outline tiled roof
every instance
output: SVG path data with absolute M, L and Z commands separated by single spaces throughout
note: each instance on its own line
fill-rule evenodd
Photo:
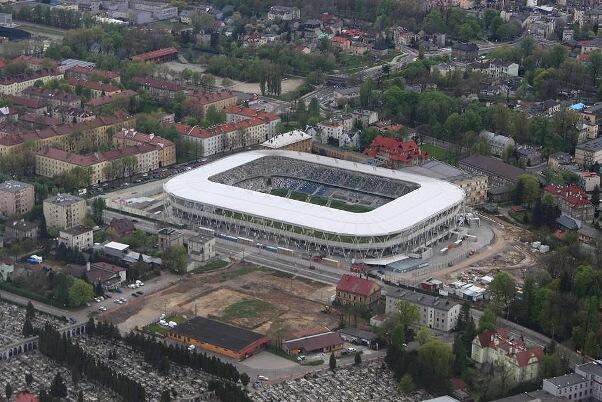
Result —
M 224 134 L 251 127 L 265 124 L 265 122 L 257 118 L 252 118 L 250 119 L 242 120 L 238 122 L 223 123 L 212 127 L 206 128 L 192 127 L 178 122 L 175 127 L 179 134 L 199 138 L 209 138 L 215 136 Z
M 137 95 L 137 92 L 132 90 L 124 90 L 124 91 L 91 99 L 86 103 L 86 105 L 94 107 L 102 106 L 113 102 L 117 100 L 125 98 L 129 98 Z
M 512 338 L 509 337 L 508 332 L 505 328 L 498 328 L 495 330 L 490 330 L 484 331 L 477 336 L 480 344 L 484 348 L 489 348 L 502 351 L 505 355 L 514 356 L 519 367 L 524 367 L 528 365 L 530 360 L 534 357 L 538 362 L 543 358 L 544 352 L 543 348 L 540 346 L 527 347 L 523 338 L 522 337 Z
M 52 159 L 59 160 L 72 164 L 80 166 L 90 166 L 105 161 L 112 161 L 127 156 L 132 156 L 149 152 L 157 149 L 157 147 L 149 144 L 139 144 L 137 145 L 127 146 L 100 153 L 96 153 L 85 155 L 81 155 L 64 151 L 56 148 L 52 148 L 48 147 L 36 153 L 39 155 Z
M 162 148 L 175 145 L 171 141 L 159 136 L 152 134 L 147 134 L 138 132 L 132 129 L 123 129 L 112 136 L 115 139 L 125 139 L 141 143 L 151 144 Z
M 180 85 L 175 82 L 171 81 L 162 80 L 158 80 L 146 77 L 138 77 L 133 80 L 136 84 L 141 86 L 164 90 L 173 91 L 173 92 L 180 91 L 183 89 Z
M 112 71 L 102 70 L 91 67 L 84 67 L 79 65 L 72 68 L 67 71 L 82 75 L 93 76 L 98 76 L 103 78 L 111 80 L 119 77 L 118 73 Z
M 375 288 L 379 288 L 379 285 L 374 282 L 370 280 L 347 274 L 344 274 L 341 278 L 337 285 L 337 291 L 342 291 L 348 293 L 357 294 L 366 297 L 370 296 L 373 292 L 371 291 Z
M 118 92 L 120 91 L 120 88 L 110 84 L 101 83 L 101 82 L 85 80 L 73 78 L 67 78 L 66 81 L 69 85 L 74 86 L 74 87 L 79 86 L 93 90 L 107 93 Z
M 233 105 L 233 106 L 228 107 L 224 110 L 226 114 L 233 114 L 246 117 L 247 118 L 258 118 L 267 122 L 271 122 L 279 119 L 278 115 L 269 112 L 254 110 L 256 109 L 242 107 Z
M 555 195 L 560 197 L 572 206 L 575 207 L 580 206 L 584 206 L 590 204 L 587 193 L 582 189 L 576 185 L 572 184 L 567 186 L 562 186 L 555 184 L 551 184 L 544 187 L 544 191 Z
M 196 103 L 202 105 L 206 105 L 214 103 L 235 97 L 236 97 L 232 92 L 228 91 L 221 91 L 219 92 L 196 92 L 191 95 L 188 99 L 192 99 Z
M 137 55 L 133 56 L 131 60 L 140 61 L 147 61 L 163 57 L 174 55 L 178 53 L 177 49 L 173 47 L 164 48 Z

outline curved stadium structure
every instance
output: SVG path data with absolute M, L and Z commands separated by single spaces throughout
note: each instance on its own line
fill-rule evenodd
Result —
M 391 255 L 409 253 L 447 237 L 456 229 L 464 198 L 464 191 L 453 184 L 430 178 L 353 162 L 299 152 L 266 150 L 234 154 L 178 176 L 165 183 L 164 188 L 167 195 L 166 210 L 174 222 L 185 224 L 193 228 L 202 226 L 257 242 L 304 250 L 313 254 L 341 256 L 348 258 L 379 258 Z

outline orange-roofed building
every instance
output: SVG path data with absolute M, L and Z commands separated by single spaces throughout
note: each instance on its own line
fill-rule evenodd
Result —
M 375 282 L 371 280 L 352 275 L 346 274 L 341 277 L 336 288 L 336 294 L 335 299 L 338 303 L 343 304 L 363 305 L 370 307 L 378 303 L 381 295 L 381 287 Z
M 495 330 L 488 330 L 481 333 L 475 337 L 472 343 L 471 357 L 479 365 L 496 363 L 502 365 L 508 373 L 511 381 L 516 384 L 532 381 L 538 378 L 541 361 L 544 355 L 544 351 L 542 347 L 538 345 L 527 345 L 522 337 L 511 337 L 505 328 L 499 328 Z
M 134 61 L 163 62 L 175 59 L 178 53 L 177 49 L 173 47 L 168 47 L 170 48 L 165 48 L 159 49 L 145 53 L 133 56 L 131 59 Z
M 595 208 L 590 201 L 586 192 L 581 188 L 574 184 L 563 186 L 551 184 L 544 187 L 544 193 L 552 195 L 559 208 L 564 214 L 587 223 L 593 221 Z
M 401 141 L 394 138 L 381 136 L 379 134 L 373 141 L 369 147 L 363 152 L 368 156 L 382 161 L 388 168 L 395 169 L 406 166 L 421 165 L 429 156 L 426 151 L 422 151 L 418 145 L 413 140 L 405 141 Z

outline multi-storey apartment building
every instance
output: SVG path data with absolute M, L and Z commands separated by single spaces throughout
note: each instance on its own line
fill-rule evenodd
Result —
M 70 194 L 60 194 L 47 198 L 43 203 L 43 211 L 47 228 L 55 228 L 64 230 L 76 227 L 82 225 L 86 214 L 86 203 L 84 199 Z
M 45 83 L 54 79 L 62 79 L 64 74 L 51 70 L 41 70 L 27 74 L 22 74 L 0 78 L 0 94 L 5 95 L 15 95 L 20 93 L 25 89 L 33 86 L 37 80 Z
M 258 119 L 264 122 L 267 126 L 267 139 L 271 138 L 277 134 L 277 125 L 282 121 L 276 114 L 238 106 L 230 106 L 225 109 L 226 117 L 226 122 L 237 122 L 243 120 L 254 119 Z
M 34 205 L 34 187 L 29 184 L 12 180 L 0 183 L 0 213 L 6 216 L 21 215 L 31 211 Z
M 395 314 L 398 310 L 398 305 L 400 300 L 404 300 L 410 303 L 416 307 L 419 313 L 419 324 L 435 329 L 448 332 L 456 329 L 461 308 L 460 304 L 447 298 L 429 295 L 412 291 L 403 289 L 396 289 L 392 294 L 387 293 L 385 311 L 386 314 Z
M 159 152 L 159 167 L 168 166 L 176 163 L 176 149 L 174 143 L 166 139 L 153 134 L 146 134 L 138 132 L 133 129 L 122 129 L 122 130 L 113 135 L 113 143 L 119 147 L 136 145 L 141 144 L 148 144 L 156 147 Z

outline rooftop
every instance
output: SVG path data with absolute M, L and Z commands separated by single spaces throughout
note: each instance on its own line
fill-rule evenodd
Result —
M 67 193 L 63 193 L 52 196 L 44 200 L 45 203 L 50 203 L 63 206 L 68 206 L 80 202 L 85 202 L 84 199 Z
M 358 294 L 362 296 L 367 297 L 371 295 L 373 289 L 380 289 L 380 286 L 375 282 L 371 280 L 348 274 L 344 274 L 339 281 L 336 287 L 337 291 L 341 291 L 349 293 Z
M 172 329 L 170 332 L 188 337 L 213 345 L 234 351 L 239 351 L 257 341 L 264 339 L 264 335 L 248 330 L 217 321 L 201 317 L 196 317 Z
M 564 375 L 550 378 L 543 379 L 547 381 L 558 387 L 566 387 L 576 385 L 587 381 L 585 378 L 578 374 L 574 373 Z
M 577 145 L 576 148 L 578 150 L 582 150 L 592 152 L 594 152 L 602 150 L 602 137 L 600 137 L 591 140 Z
M 61 233 L 66 233 L 72 236 L 77 236 L 85 233 L 92 232 L 92 229 L 89 228 L 84 226 L 77 226 L 63 230 L 60 230 Z
M 474 154 L 460 161 L 461 164 L 465 164 L 472 167 L 485 172 L 504 177 L 511 180 L 516 180 L 520 175 L 525 174 L 524 170 L 516 167 L 494 158 L 476 154 Z
M 395 289 L 392 293 L 387 295 L 399 299 L 403 299 L 414 304 L 423 305 L 421 306 L 436 308 L 434 309 L 448 311 L 459 303 L 455 302 L 443 297 L 435 296 L 430 295 L 408 290 L 402 289 Z
M 7 192 L 11 192 L 15 193 L 23 190 L 27 188 L 31 188 L 34 187 L 30 184 L 18 181 L 13 180 L 9 180 L 2 183 L 0 183 L 0 191 Z
M 173 47 L 163 48 L 133 56 L 131 60 L 140 61 L 147 61 L 152 60 L 158 58 L 174 55 L 178 53 L 177 49 Z
M 321 231 L 362 236 L 393 234 L 409 229 L 420 222 L 462 202 L 464 198 L 464 191 L 452 184 L 442 181 L 409 173 L 376 167 L 365 164 L 299 152 L 276 150 L 259 150 L 233 154 L 172 178 L 164 184 L 165 191 L 178 197 L 257 216 L 266 216 L 272 219 Z M 328 167 L 341 169 L 393 180 L 407 182 L 418 188 L 371 211 L 362 213 L 355 213 L 262 193 L 215 182 L 209 179 L 216 175 L 263 158 L 282 157 Z

